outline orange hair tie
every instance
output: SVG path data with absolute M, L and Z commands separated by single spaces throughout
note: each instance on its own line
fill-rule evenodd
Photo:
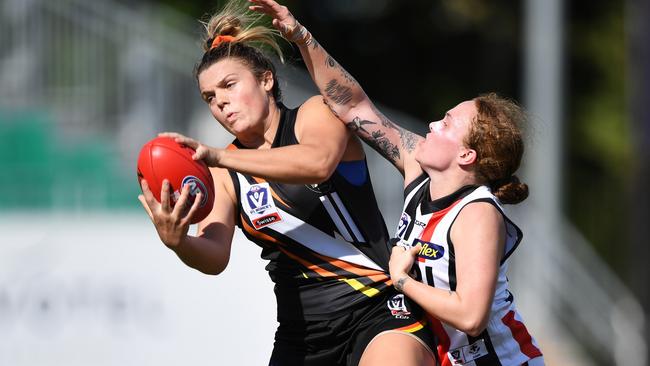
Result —
M 235 37 L 228 35 L 220 35 L 216 37 L 215 37 L 211 45 L 210 49 L 216 48 L 218 46 L 222 43 L 225 42 L 232 42 L 235 38 Z

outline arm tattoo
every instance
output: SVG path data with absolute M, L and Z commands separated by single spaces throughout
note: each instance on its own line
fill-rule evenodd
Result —
M 376 115 L 380 117 L 381 122 L 382 126 L 390 128 L 395 130 L 399 133 L 401 145 L 404 150 L 410 153 L 414 151 L 417 143 L 422 137 L 407 130 L 397 125 L 392 122 L 381 112 L 373 105 L 372 108 Z
M 340 105 L 344 105 L 348 103 L 352 98 L 352 92 L 350 88 L 339 84 L 336 79 L 331 79 L 327 84 L 325 88 L 325 95 L 335 103 Z
M 366 124 L 374 124 L 374 122 L 369 121 L 365 120 L 361 120 L 359 117 L 355 117 L 352 122 L 346 125 L 348 128 L 356 133 L 359 131 L 365 132 L 363 133 L 370 135 L 370 134 L 365 128 L 361 127 Z
M 374 149 L 382 155 L 392 163 L 395 164 L 400 158 L 400 152 L 398 147 L 391 143 L 391 141 L 386 137 L 384 132 L 380 131 L 373 131 L 369 136 L 365 137 L 365 135 L 361 137 Z
M 315 38 L 312 37 L 311 39 L 311 43 L 313 50 L 316 50 L 320 46 L 318 42 L 317 42 Z
M 381 122 L 382 126 L 394 129 L 399 131 L 399 128 L 386 117 L 382 112 L 378 110 L 374 104 L 371 106 L 376 115 L 380 117 Z
M 336 66 L 336 62 L 329 54 L 328 56 L 327 54 L 326 63 L 329 68 L 334 68 Z
M 399 127 L 400 138 L 402 147 L 409 153 L 414 151 L 418 142 L 422 139 L 422 137 L 409 131 Z
M 364 120 L 356 116 L 352 121 L 347 124 L 347 127 L 359 135 L 366 143 L 392 163 L 395 164 L 400 158 L 400 149 L 390 141 L 390 139 L 385 136 L 385 132 L 377 130 L 371 132 L 365 129 L 362 125 L 376 125 L 377 123 L 372 121 Z
M 332 58 L 328 53 L 326 60 L 326 65 L 330 68 L 335 68 L 339 70 L 341 74 L 345 79 L 347 81 L 353 84 L 357 84 L 356 80 L 339 64 L 338 64 L 334 58 Z M 358 88 L 362 88 L 358 85 L 357 86 Z

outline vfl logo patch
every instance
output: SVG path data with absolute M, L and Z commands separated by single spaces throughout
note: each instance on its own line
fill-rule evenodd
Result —
M 259 183 L 251 186 L 246 194 L 245 202 L 241 202 L 247 212 L 253 226 L 257 230 L 282 220 L 273 200 L 270 196 L 271 191 L 268 183 Z
M 387 301 L 387 306 L 391 312 L 394 317 L 398 319 L 410 319 L 409 315 L 412 313 L 408 309 L 405 302 L 404 295 L 402 294 L 395 295 Z
M 409 224 L 411 220 L 411 218 L 406 212 L 402 212 L 398 226 L 396 234 L 396 236 L 403 238 L 405 234 Z
M 261 214 L 271 206 L 268 203 L 268 198 L 269 194 L 268 188 L 260 185 L 253 185 L 247 194 L 247 198 L 249 205 L 251 209 L 251 213 L 257 214 Z
M 417 239 L 414 239 L 413 247 L 420 243 L 422 247 L 418 254 L 418 257 L 426 259 L 435 260 L 439 259 L 443 257 L 445 253 L 444 247 L 433 243 Z

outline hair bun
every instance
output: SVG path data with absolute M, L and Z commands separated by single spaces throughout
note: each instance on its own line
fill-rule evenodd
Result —
M 527 184 L 521 183 L 518 177 L 514 175 L 502 180 L 494 182 L 492 185 L 493 194 L 504 204 L 516 204 L 521 202 L 527 198 L 529 194 L 529 189 Z

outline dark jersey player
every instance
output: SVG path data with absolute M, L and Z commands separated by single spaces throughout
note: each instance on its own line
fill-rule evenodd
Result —
M 239 226 L 248 238 L 262 248 L 262 257 L 269 261 L 267 269 L 275 285 L 279 326 L 276 332 L 271 365 L 348 365 L 367 364 L 434 365 L 432 332 L 424 326 L 422 313 L 394 290 L 387 275 L 389 252 L 387 231 L 376 204 L 361 145 L 333 115 L 320 96 L 311 98 L 293 111 L 280 104 L 280 93 L 273 64 L 253 44 L 265 43 L 277 49 L 269 28 L 251 26 L 237 2 L 229 4 L 206 24 L 205 54 L 195 70 L 200 92 L 216 120 L 237 139 L 225 149 L 211 148 L 189 138 L 173 133 L 164 134 L 196 150 L 195 159 L 202 159 L 210 166 L 215 183 L 215 202 L 213 210 L 199 225 L 196 237 L 188 235 L 188 227 L 200 197 L 190 204 L 186 187 L 174 207 L 169 204 L 170 185 L 164 183 L 159 204 L 143 180 L 141 200 L 153 222 L 163 243 L 175 252 L 184 263 L 205 273 L 218 274 L 227 266 L 235 226 Z M 387 347 L 394 351 L 381 362 L 374 362 L 374 354 Z

